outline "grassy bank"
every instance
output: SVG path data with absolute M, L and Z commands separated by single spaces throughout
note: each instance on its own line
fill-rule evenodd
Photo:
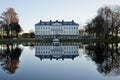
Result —
M 23 39 L 0 39 L 0 43 L 17 43 L 30 42 L 52 42 L 52 40 L 40 39 L 29 38 L 25 38 Z
M 120 42 L 120 39 L 106 39 L 100 38 L 98 39 L 71 39 L 61 40 L 61 42 Z
M 60 39 L 60 42 L 120 42 L 120 39 L 105 39 L 102 38 L 98 39 Z M 50 39 L 39 39 L 29 38 L 26 38 L 22 39 L 0 39 L 0 43 L 8 43 L 13 42 L 14 44 L 14 42 L 18 43 L 27 42 L 52 42 L 52 40 Z

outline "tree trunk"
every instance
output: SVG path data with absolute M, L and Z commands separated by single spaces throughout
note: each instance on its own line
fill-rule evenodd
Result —
M 118 26 L 116 26 L 116 28 L 115 37 L 118 38 Z
M 9 38 L 9 30 L 7 30 L 7 38 Z
M 16 32 L 16 38 L 18 38 L 18 32 Z

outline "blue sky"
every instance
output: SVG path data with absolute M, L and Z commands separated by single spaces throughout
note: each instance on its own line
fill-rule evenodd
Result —
M 96 14 L 98 9 L 103 6 L 108 5 L 120 5 L 120 0 L 0 0 L 0 14 L 8 8 L 10 7 L 14 8 L 18 15 L 20 22 L 21 27 L 23 28 L 24 32 L 28 32 L 31 29 L 35 30 L 34 29 L 34 24 L 40 21 L 40 19 L 43 20 L 47 21 L 48 20 L 64 20 L 69 21 L 74 20 L 81 25 L 84 25 L 87 20 L 92 18 L 95 17 Z

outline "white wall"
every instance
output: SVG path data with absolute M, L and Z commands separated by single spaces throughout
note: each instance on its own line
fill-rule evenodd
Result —
M 57 34 L 62 35 L 78 35 L 79 33 L 78 27 L 80 26 L 77 25 L 68 25 L 70 26 L 66 25 L 68 26 L 63 25 L 65 26 L 58 25 L 46 26 L 40 25 L 42 26 L 38 25 L 40 26 L 35 26 L 35 34 L 38 35 L 53 35 Z

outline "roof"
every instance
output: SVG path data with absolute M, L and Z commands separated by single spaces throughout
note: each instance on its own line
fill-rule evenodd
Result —
M 39 26 L 40 24 L 40 26 L 45 25 L 54 25 L 52 26 L 57 25 L 77 25 L 78 27 L 79 24 L 75 22 L 73 21 L 75 20 L 69 21 L 63 21 L 65 20 L 60 21 L 56 20 L 56 21 L 49 20 L 51 21 L 45 21 L 39 20 L 41 21 L 36 24 L 35 25 L 35 26 Z
M 62 59 L 73 59 L 79 56 L 80 55 L 75 54 L 77 55 L 61 55 L 57 56 L 51 55 L 34 55 L 37 57 L 41 59 L 41 60 L 44 59 L 57 59 L 55 60 Z

